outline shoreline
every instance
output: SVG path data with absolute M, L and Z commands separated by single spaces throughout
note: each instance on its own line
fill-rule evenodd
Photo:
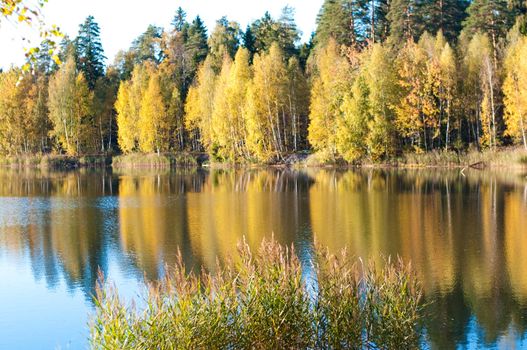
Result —
M 208 169 L 254 169 L 263 168 L 286 169 L 402 169 L 410 170 L 427 169 L 474 169 L 478 170 L 495 169 L 527 169 L 527 151 L 519 147 L 506 147 L 495 150 L 473 151 L 456 153 L 452 152 L 431 152 L 420 154 L 409 153 L 392 160 L 376 163 L 366 161 L 361 163 L 351 164 L 338 160 L 330 162 L 317 162 L 312 160 L 318 156 L 316 154 L 300 153 L 291 154 L 282 161 L 268 164 L 250 163 L 226 163 L 210 161 L 208 155 L 201 153 L 185 153 L 146 154 L 136 153 L 124 155 L 94 155 L 72 156 L 44 154 L 13 156 L 0 158 L 0 168 L 21 169 L 38 169 L 65 170 L 111 168 L 116 170 L 145 169 L 203 168 Z

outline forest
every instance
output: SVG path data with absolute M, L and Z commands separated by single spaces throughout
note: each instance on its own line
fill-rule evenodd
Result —
M 287 5 L 277 19 L 268 13 L 245 28 L 223 16 L 209 32 L 199 16 L 190 20 L 182 8 L 177 9 L 169 29 L 150 25 L 126 50 L 120 51 L 112 64 L 107 64 L 97 22 L 91 15 L 80 25 L 77 38 L 63 37 L 57 60 L 47 41 L 31 55 L 30 70 L 14 67 L 0 72 L 0 156 L 17 156 L 34 154 L 103 155 L 146 153 L 206 153 L 213 161 L 229 163 L 278 163 L 296 153 L 312 153 L 325 163 L 340 160 L 353 164 L 385 161 L 406 153 L 495 149 L 513 145 L 527 147 L 527 0 L 325 0 L 317 18 L 317 27 L 309 42 L 303 43 L 294 19 L 295 10 Z

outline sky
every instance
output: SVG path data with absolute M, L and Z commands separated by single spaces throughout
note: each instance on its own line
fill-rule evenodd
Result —
M 121 49 L 127 49 L 135 38 L 145 31 L 149 23 L 168 28 L 176 10 L 180 5 L 186 12 L 189 21 L 199 14 L 211 32 L 216 20 L 224 16 L 239 22 L 242 28 L 262 16 L 268 10 L 275 19 L 279 16 L 282 8 L 287 5 L 293 7 L 296 12 L 295 19 L 298 27 L 302 32 L 302 40 L 307 41 L 311 33 L 315 28 L 316 17 L 322 4 L 323 0 L 226 0 L 219 1 L 211 0 L 182 0 L 176 1 L 152 0 L 49 0 L 43 11 L 44 18 L 46 23 L 58 25 L 64 33 L 74 38 L 77 34 L 79 25 L 89 15 L 93 15 L 101 30 L 101 38 L 105 54 L 108 59 L 107 63 L 111 63 L 116 53 Z M 22 65 L 24 58 L 24 47 L 37 46 L 36 42 L 38 31 L 34 28 L 29 28 L 25 25 L 9 23 L 4 20 L 0 23 L 0 68 L 7 68 L 12 65 Z M 23 38 L 29 39 L 33 38 L 30 46 Z

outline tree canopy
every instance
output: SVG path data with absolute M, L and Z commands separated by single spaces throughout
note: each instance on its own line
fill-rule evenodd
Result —
M 100 27 L 91 15 L 81 24 L 77 38 L 64 37 L 60 44 L 62 65 L 54 64 L 49 42 L 34 51 L 33 70 L 25 76 L 17 67 L 0 73 L 0 154 L 59 152 L 75 155 L 97 152 L 205 152 L 215 161 L 269 163 L 287 160 L 290 155 L 301 151 L 314 152 L 320 159 L 353 163 L 387 160 L 407 152 L 462 151 L 470 148 L 493 149 L 502 145 L 526 144 L 525 115 L 527 108 L 524 90 L 525 6 L 520 3 L 497 0 L 446 0 L 441 2 L 425 0 L 324 0 L 317 20 L 317 28 L 308 42 L 301 42 L 292 7 L 285 7 L 275 19 L 268 11 L 242 30 L 238 22 L 221 17 L 209 33 L 199 15 L 190 21 L 182 8 L 177 8 L 169 29 L 151 25 L 124 50 L 117 54 L 113 63 L 107 64 L 100 38 Z M 11 18 L 23 10 L 23 2 L 3 1 L 3 18 Z

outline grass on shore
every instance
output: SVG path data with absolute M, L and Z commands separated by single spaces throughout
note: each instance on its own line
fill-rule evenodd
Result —
M 37 154 L 33 155 L 8 156 L 0 158 L 0 166 L 12 168 L 31 168 L 54 169 L 58 169 L 62 170 L 73 169 L 81 167 L 104 167 L 111 164 L 111 157 L 102 155 L 87 156 L 72 156 L 48 154 Z
M 367 167 L 389 167 L 412 168 L 435 167 L 453 168 L 458 167 L 466 167 L 478 163 L 481 167 L 498 168 L 522 168 L 527 167 L 527 151 L 522 147 L 509 147 L 492 150 L 489 149 L 480 151 L 476 150 L 472 150 L 459 152 L 452 151 L 438 150 L 422 153 L 405 153 L 397 158 L 390 159 L 383 162 L 373 162 L 367 159 L 365 159 L 353 165 Z M 306 160 L 299 164 L 300 166 L 309 167 L 338 166 L 347 165 L 344 161 L 328 154 L 318 152 L 310 155 Z
M 405 154 L 398 162 L 400 165 L 409 167 L 430 166 L 455 167 L 466 167 L 474 164 L 481 163 L 485 167 L 492 167 L 517 168 L 527 166 L 527 151 L 519 147 L 512 148 L 503 148 L 495 150 L 488 149 L 480 151 L 474 150 L 457 153 L 453 151 L 434 151 L 421 154 Z
M 183 167 L 190 167 L 197 166 L 198 162 L 196 157 L 187 153 L 167 154 L 147 154 L 134 153 L 118 156 L 114 156 L 112 162 L 112 167 L 117 168 L 160 168 Z
M 420 326 L 423 317 L 422 290 L 410 267 L 399 260 L 394 262 L 389 260 L 381 267 L 372 263 L 364 264 L 350 257 L 344 252 L 335 256 L 320 248 L 315 249 L 315 261 L 304 267 L 293 251 L 272 241 L 264 241 L 255 254 L 244 244 L 239 245 L 239 257 L 218 265 L 216 273 L 189 274 L 180 257 L 179 262 L 162 281 L 148 285 L 144 298 L 146 306 L 139 308 L 120 299 L 115 288 L 99 288 L 96 303 L 96 312 L 91 323 L 91 348 L 96 349 L 354 349 L 368 348 L 383 349 L 409 349 L 418 348 L 421 335 Z

